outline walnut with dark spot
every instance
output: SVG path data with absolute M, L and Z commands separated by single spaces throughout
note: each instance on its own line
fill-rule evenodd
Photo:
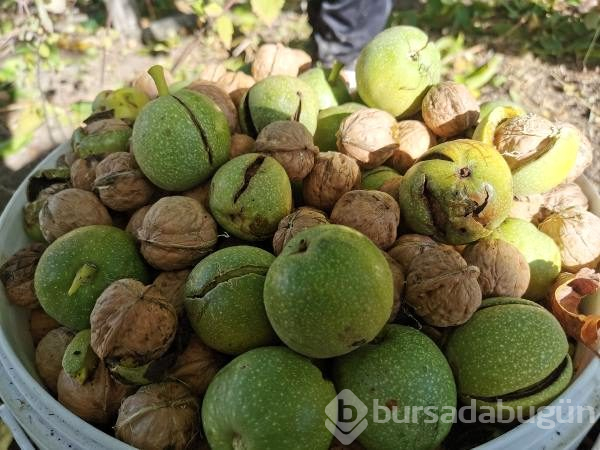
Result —
M 279 224 L 273 238 L 273 248 L 276 255 L 279 255 L 286 244 L 290 240 L 299 232 L 312 227 L 329 223 L 327 217 L 322 211 L 309 207 L 300 207 L 282 219 Z

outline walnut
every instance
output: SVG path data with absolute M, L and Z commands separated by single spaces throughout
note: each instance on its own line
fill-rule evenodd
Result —
M 543 203 L 543 194 L 534 194 L 532 195 L 514 197 L 511 209 L 509 213 L 509 217 L 530 221 L 534 220 L 534 217 L 539 213 Z
M 567 123 L 558 123 L 557 127 L 566 127 L 574 129 L 580 137 L 580 144 L 574 165 L 566 178 L 565 182 L 570 182 L 574 181 L 581 176 L 584 172 L 593 162 L 594 153 L 592 145 L 588 138 L 578 128 L 571 124 Z
M 178 357 L 174 365 L 169 372 L 169 378 L 180 382 L 186 385 L 195 395 L 199 396 L 203 395 L 214 377 L 227 360 L 224 356 L 207 346 L 196 336 L 192 336 L 187 346 L 184 350 Z
M 479 269 L 474 266 L 469 266 L 457 251 L 447 247 L 433 247 L 417 255 L 410 263 L 406 280 L 405 300 L 425 322 L 434 326 L 443 327 L 460 325 L 468 320 L 481 304 L 482 298 L 482 293 L 478 283 Z
M 238 130 L 238 116 L 236 107 L 234 103 L 227 92 L 225 92 L 216 82 L 199 79 L 190 84 L 185 88 L 204 95 L 212 100 L 224 114 L 231 132 Z
M 61 327 L 61 324 L 50 316 L 41 308 L 31 310 L 29 321 L 29 327 L 34 346 L 37 346 L 43 337 L 53 330 Z
M 244 134 L 236 134 L 238 133 L 232 135 L 231 140 L 230 159 L 234 158 L 243 154 L 255 152 L 255 140 L 251 137 Z
M 543 150 L 548 143 L 551 135 L 555 133 L 557 129 L 552 123 L 543 117 L 532 114 L 510 118 L 501 123 L 496 129 L 494 135 L 494 144 L 498 150 L 503 156 L 511 169 L 515 169 L 530 161 L 530 159 L 543 152 Z
M 273 75 L 282 75 L 297 76 L 302 69 L 311 65 L 312 59 L 307 53 L 301 50 L 293 49 L 278 43 L 276 44 L 264 44 L 259 47 L 252 64 L 251 71 L 253 78 L 258 81 Z
M 563 270 L 574 273 L 584 267 L 595 268 L 600 260 L 600 218 L 591 212 L 575 208 L 571 208 L 551 215 L 539 225 L 539 229 L 553 239 L 560 249 Z
M 530 279 L 530 269 L 527 261 L 518 249 L 504 240 L 494 239 L 483 239 L 466 247 L 462 255 L 468 265 L 478 267 L 480 271 L 478 280 L 483 298 L 494 297 L 520 297 L 526 292 Z
M 77 228 L 89 225 L 112 225 L 112 220 L 106 208 L 94 194 L 88 191 L 73 188 L 69 188 L 52 195 L 47 200 L 41 210 L 39 216 L 40 229 L 44 237 L 48 242 L 52 242 L 61 236 Z
M 262 153 L 273 157 L 283 166 L 291 181 L 300 181 L 306 177 L 313 167 L 315 162 L 315 158 L 319 153 L 319 149 L 313 144 L 313 136 L 304 125 L 299 122 L 293 121 L 276 121 L 269 124 L 261 130 L 256 140 L 255 145 L 256 152 Z
M 129 366 L 140 366 L 160 357 L 166 352 L 174 339 L 178 323 L 176 310 L 155 286 L 144 286 L 141 282 L 131 279 L 123 279 L 114 282 L 107 287 L 97 300 L 90 317 L 91 329 L 91 346 L 99 358 Z
M 195 200 L 201 204 L 208 212 L 209 208 L 209 202 L 210 184 L 210 180 L 180 194 L 183 196 L 191 198 Z
M 542 198 L 542 203 L 538 212 L 533 218 L 535 223 L 541 223 L 552 214 L 561 212 L 573 208 L 587 210 L 589 206 L 589 201 L 587 197 L 580 187 L 575 183 L 564 183 L 545 193 L 541 194 Z
M 371 108 L 364 108 L 354 112 L 343 120 L 336 134 L 338 150 L 354 158 L 362 168 L 368 169 L 376 167 L 382 164 L 399 148 L 395 139 L 397 123 L 394 117 L 387 112 Z
M 239 114 L 240 107 L 241 109 L 242 102 L 250 88 L 241 88 L 234 91 L 229 94 L 230 97 L 237 109 Z M 239 117 L 238 115 L 238 119 L 239 121 Z
M 254 85 L 255 81 L 253 77 L 243 72 L 239 71 L 231 72 L 233 71 L 228 71 L 218 79 L 217 83 L 225 92 L 231 96 L 231 94 L 242 89 L 248 89 Z
M 35 363 L 37 371 L 44 384 L 53 394 L 57 394 L 57 386 L 59 375 L 62 369 L 62 361 L 66 348 L 74 337 L 74 333 L 65 327 L 62 327 L 52 330 L 41 339 L 35 350 Z
M 423 99 L 422 106 L 422 115 L 426 125 L 430 129 L 438 136 L 447 137 L 455 136 L 477 124 L 479 116 L 479 104 L 465 85 L 451 81 L 446 81 L 433 86 L 427 93 Z
M 303 198 L 307 205 L 327 211 L 331 210 L 339 198 L 344 194 L 360 184 L 361 174 L 358 165 L 354 159 L 346 155 L 336 152 L 323 152 L 318 154 L 313 169 L 303 181 Z
M 397 123 L 395 134 L 396 142 L 398 146 L 386 162 L 386 164 L 403 174 L 414 164 L 416 160 L 422 156 L 426 151 L 437 143 L 436 138 L 423 122 L 416 120 L 404 120 Z
M 142 226 L 144 218 L 152 205 L 147 205 L 140 208 L 133 213 L 130 218 L 126 226 L 125 230 L 137 239 L 139 231 Z
M 96 177 L 96 166 L 98 165 L 99 159 L 90 157 L 92 158 L 77 158 L 72 164 L 70 170 L 70 177 L 71 183 L 74 188 L 80 189 L 88 191 L 92 191 L 94 181 Z
M 182 314 L 184 306 L 184 291 L 185 283 L 189 274 L 190 270 L 179 270 L 181 271 L 164 272 L 160 273 L 155 279 L 153 283 L 160 293 L 175 309 L 178 315 Z
M 406 274 L 413 259 L 420 254 L 432 248 L 437 248 L 442 246 L 427 236 L 414 234 L 401 235 L 388 251 L 389 255 L 397 261 L 400 265 L 405 274 Z
M 164 449 L 179 450 L 194 448 L 194 441 L 197 435 L 200 421 L 200 410 L 198 401 L 186 387 L 176 382 L 164 382 L 141 387 L 137 392 L 124 400 L 119 410 L 117 421 L 115 427 L 115 434 L 117 438 L 134 447 L 146 450 L 160 450 Z
M 18 251 L 7 260 L 0 268 L 0 279 L 4 285 L 7 298 L 12 304 L 30 309 L 34 309 L 40 307 L 34 288 L 34 277 L 36 268 L 39 260 L 46 247 L 45 245 L 38 243 L 34 243 Z
M 384 249 L 389 247 L 395 242 L 400 219 L 400 208 L 396 200 L 388 194 L 380 191 L 355 190 L 345 193 L 336 203 L 331 214 L 331 223 L 346 225 L 359 231 L 371 239 L 379 248 Z
M 92 379 L 83 384 L 66 374 L 63 369 L 60 373 L 57 385 L 58 399 L 61 404 L 85 421 L 99 425 L 108 425 L 112 423 L 124 398 L 132 392 L 132 387 L 121 384 L 113 379 L 103 362 L 101 361 L 95 371 Z
M 309 207 L 300 207 L 282 219 L 279 224 L 273 238 L 273 248 L 276 255 L 279 255 L 289 240 L 290 240 L 299 232 L 312 227 L 323 224 L 329 224 L 326 214 L 316 209 Z
M 151 99 L 158 97 L 158 92 L 156 84 L 148 72 L 144 70 L 135 77 L 131 83 L 131 86 L 142 91 Z M 174 79 L 171 73 L 167 69 L 163 69 L 163 71 L 167 84 L 170 85 L 173 83 Z
M 160 199 L 148 211 L 138 232 L 138 237 L 142 244 L 141 251 L 145 259 L 156 268 L 162 270 L 177 270 L 192 266 L 212 250 L 217 241 L 217 227 L 215 221 L 200 203 L 188 197 L 180 196 L 173 196 Z
M 404 292 L 405 278 L 404 273 L 400 264 L 386 252 L 382 251 L 383 254 L 387 261 L 392 274 L 393 284 L 393 299 L 392 312 L 389 321 L 390 323 L 394 321 L 400 310 L 402 297 Z
M 110 154 L 97 165 L 96 170 L 96 177 L 92 187 L 97 193 L 101 201 L 108 207 L 116 211 L 124 211 L 133 210 L 147 204 L 151 199 L 154 193 L 154 187 L 145 177 L 139 168 L 132 154 L 127 152 L 116 152 Z
M 202 70 L 199 76 L 200 79 L 205 80 L 216 82 L 224 75 L 228 72 L 222 62 L 211 62 L 204 65 Z

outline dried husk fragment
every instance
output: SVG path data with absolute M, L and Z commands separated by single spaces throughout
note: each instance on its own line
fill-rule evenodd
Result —
M 314 166 L 316 156 L 319 154 L 319 149 L 314 144 L 312 135 L 309 131 L 302 123 L 294 121 L 276 121 L 269 124 L 260 131 L 255 143 L 255 151 L 273 157 L 283 166 L 291 181 L 300 181 L 308 175 Z
M 211 81 L 201 79 L 197 79 L 190 84 L 185 88 L 204 95 L 211 99 L 225 115 L 229 128 L 232 133 L 238 129 L 238 118 L 236 106 L 230 97 L 228 93 L 221 88 L 218 83 Z
M 276 44 L 264 44 L 259 47 L 252 64 L 251 71 L 254 80 L 259 81 L 269 76 L 280 75 L 297 76 L 302 69 L 311 65 L 313 59 L 304 51 L 287 47 L 279 43 Z
M 322 152 L 317 155 L 313 169 L 303 181 L 303 197 L 306 204 L 325 211 L 331 210 L 339 198 L 345 193 L 360 185 L 361 175 L 360 168 L 354 159 L 338 152 Z
M 200 203 L 188 197 L 180 196 L 163 197 L 154 204 L 145 215 L 142 226 L 138 231 L 138 239 L 142 242 L 141 251 L 146 261 L 158 269 L 166 271 L 177 270 L 192 266 L 212 250 L 217 241 L 217 229 L 215 221 Z
M 431 248 L 416 256 L 409 266 L 406 281 L 405 300 L 424 321 L 433 326 L 441 327 L 456 326 L 466 322 L 470 318 L 480 305 L 482 300 L 482 293 L 477 280 L 480 272 L 477 267 L 468 265 L 458 252 L 448 247 Z
M 336 203 L 331 214 L 331 223 L 346 225 L 359 231 L 371 239 L 379 248 L 384 250 L 391 246 L 396 240 L 400 217 L 400 208 L 396 200 L 388 194 L 380 191 L 355 190 L 345 193 Z
M 436 137 L 427 127 L 423 122 L 416 120 L 403 120 L 398 122 L 395 131 L 395 136 L 398 146 L 385 163 L 396 170 L 403 175 L 415 162 L 419 158 L 430 148 L 436 145 L 437 141 Z
M 198 401 L 186 387 L 176 382 L 163 382 L 142 387 L 134 394 L 125 399 L 120 408 L 115 428 L 115 434 L 117 438 L 137 448 L 148 450 L 182 450 L 194 448 L 194 441 L 197 436 L 200 419 L 200 410 Z
M 562 326 L 567 334 L 581 343 L 600 356 L 600 315 L 587 313 L 584 309 L 586 301 L 590 299 L 596 301 L 596 308 L 598 303 L 600 290 L 600 274 L 589 268 L 583 268 L 575 274 L 569 273 L 561 273 L 551 289 L 549 297 L 551 310 Z
M 530 279 L 530 269 L 527 261 L 517 248 L 505 241 L 497 239 L 483 239 L 466 247 L 462 254 L 468 265 L 478 267 L 480 272 L 478 280 L 483 298 L 494 297 L 522 297 L 528 287 Z
M 18 251 L 7 260 L 0 268 L 0 279 L 4 286 L 7 299 L 13 304 L 19 306 L 30 309 L 34 309 L 40 307 L 34 288 L 34 277 L 36 268 L 39 260 L 46 247 L 45 245 L 38 243 L 33 243 Z
M 134 210 L 146 204 L 151 200 L 155 190 L 154 186 L 148 181 L 139 168 L 132 154 L 127 152 L 117 152 L 109 155 L 100 162 L 96 168 L 96 176 L 93 185 L 93 189 L 98 195 L 101 201 L 108 207 L 116 211 L 125 211 Z
M 74 333 L 65 327 L 61 327 L 50 331 L 47 335 L 42 338 L 36 348 L 35 355 L 35 363 L 37 371 L 44 384 L 53 394 L 57 394 L 57 386 L 59 375 L 62 370 L 62 361 L 66 348 L 74 337 Z
M 90 317 L 91 329 L 91 346 L 98 357 L 132 367 L 143 365 L 164 355 L 175 338 L 178 322 L 177 313 L 174 306 L 166 300 L 155 286 L 144 286 L 141 282 L 131 279 L 123 279 L 114 282 L 106 288 L 97 300 Z
M 44 237 L 48 242 L 52 242 L 62 235 L 77 228 L 89 225 L 111 225 L 112 221 L 111 217 L 106 208 L 94 194 L 88 191 L 73 188 L 69 188 L 52 195 L 47 199 L 39 214 L 40 229 Z
M 422 115 L 426 125 L 430 129 L 438 136 L 447 137 L 455 136 L 476 125 L 479 117 L 479 105 L 477 101 L 465 85 L 451 81 L 444 81 L 432 87 L 427 93 L 423 99 L 422 108 Z
M 279 255 L 289 240 L 290 240 L 299 232 L 312 227 L 329 223 L 327 216 L 322 211 L 309 207 L 300 207 L 282 219 L 279 224 L 273 238 L 273 248 L 276 255 Z
M 387 112 L 371 108 L 365 108 L 354 112 L 343 120 L 337 133 L 337 146 L 339 151 L 354 158 L 362 168 L 368 169 L 376 167 L 384 163 L 398 148 L 398 144 L 395 140 L 397 123 L 394 117 Z
M 600 260 L 600 218 L 591 212 L 575 208 L 557 213 L 551 215 L 539 225 L 539 229 L 553 239 L 560 249 L 562 265 L 562 270 L 574 273 L 584 267 L 595 268 Z

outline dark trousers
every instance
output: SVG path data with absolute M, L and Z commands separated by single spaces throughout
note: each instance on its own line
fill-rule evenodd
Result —
M 392 0 L 308 0 L 308 7 L 309 22 L 313 28 L 313 34 L 317 47 L 320 60 L 326 65 L 331 65 L 336 59 L 348 67 L 352 67 L 361 50 L 373 37 L 384 29 L 392 7 Z

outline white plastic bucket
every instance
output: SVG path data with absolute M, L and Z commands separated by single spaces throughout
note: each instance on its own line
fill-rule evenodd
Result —
M 27 436 L 42 450 L 64 449 L 83 450 L 107 449 L 124 450 L 132 448 L 80 419 L 57 402 L 42 386 L 35 369 L 34 358 L 34 349 L 28 327 L 28 312 L 9 303 L 2 288 L 0 292 L 0 395 L 11 414 L 6 409 L 0 409 L 0 413 L 13 431 L 17 442 L 25 450 L 31 449 Z M 561 450 L 575 449 L 592 426 L 589 416 L 581 423 L 574 423 L 566 417 L 568 409 L 555 408 L 555 412 L 563 411 L 562 420 L 569 423 L 558 423 L 553 429 L 543 429 L 536 423 L 525 423 L 479 448 L 489 450 L 512 448 L 537 450 L 541 448 Z M 551 406 L 567 405 L 565 401 L 570 400 L 569 406 L 589 406 L 594 408 L 594 416 L 600 415 L 600 361 L 581 345 L 577 350 L 575 358 L 576 378 L 568 389 Z M 4 260 L 28 243 L 22 225 L 22 208 L 26 201 L 26 183 L 22 183 L 0 217 L 0 260 Z M 600 196 L 586 179 L 580 179 L 579 183 L 590 200 L 590 210 L 600 216 Z M 53 166 L 56 160 L 66 149 L 64 143 L 40 163 L 36 170 Z M 16 422 L 22 427 L 26 435 L 16 428 Z M 546 417 L 557 422 L 558 417 Z

